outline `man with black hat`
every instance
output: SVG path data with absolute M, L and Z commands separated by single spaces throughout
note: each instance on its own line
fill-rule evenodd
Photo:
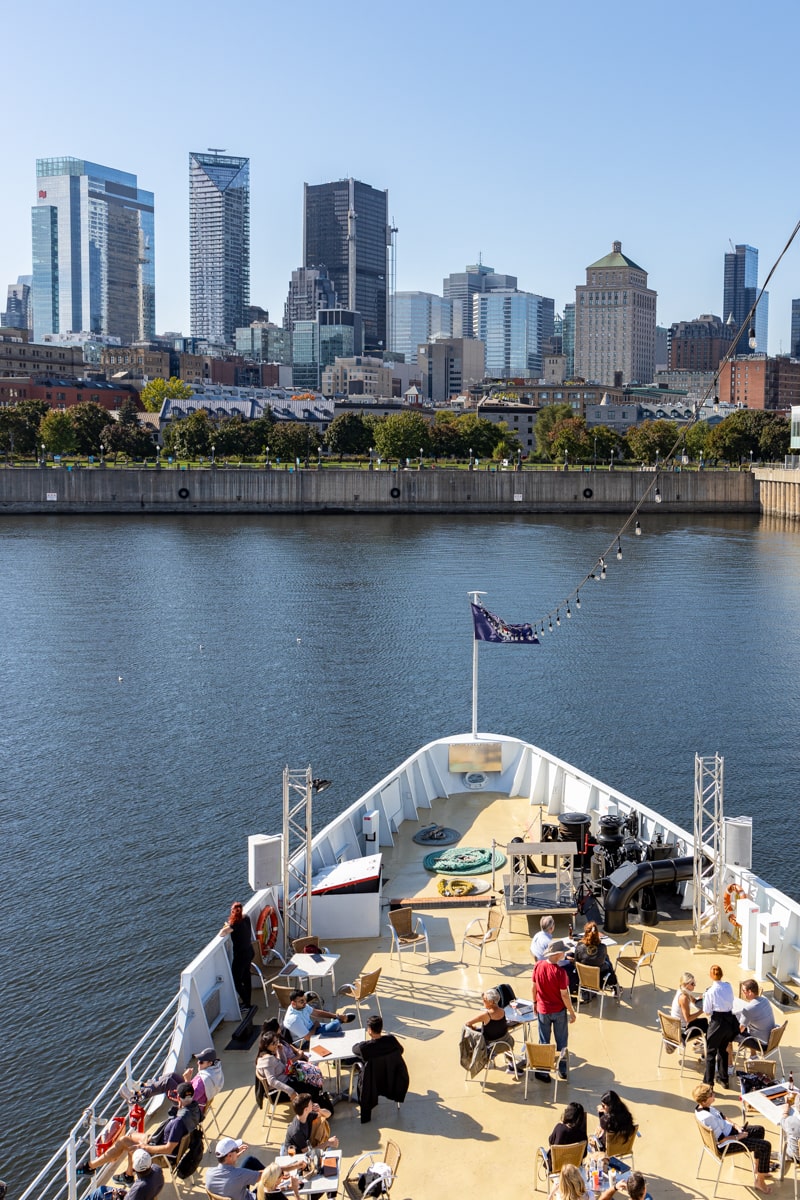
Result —
M 198 1068 L 196 1075 L 191 1067 L 181 1074 L 174 1072 L 166 1074 L 133 1087 L 126 1084 L 122 1085 L 119 1090 L 121 1096 L 130 1104 L 141 1104 L 156 1095 L 166 1095 L 174 1091 L 183 1082 L 191 1082 L 195 1097 L 203 1113 L 207 1104 L 224 1087 L 224 1078 L 221 1064 L 213 1046 L 202 1050 L 192 1056 L 197 1060 Z
M 136 1150 L 144 1150 L 151 1155 L 164 1155 L 169 1158 L 174 1157 L 182 1139 L 194 1130 L 202 1118 L 199 1105 L 195 1100 L 191 1083 L 184 1082 L 179 1085 L 175 1098 L 178 1105 L 177 1114 L 151 1135 L 146 1132 L 130 1132 L 118 1137 L 110 1147 L 96 1159 L 89 1158 L 77 1168 L 78 1175 L 92 1175 L 101 1166 L 118 1161 L 123 1155 L 127 1154 L 127 1170 L 122 1174 L 114 1176 L 114 1183 L 134 1184 L 132 1156 Z

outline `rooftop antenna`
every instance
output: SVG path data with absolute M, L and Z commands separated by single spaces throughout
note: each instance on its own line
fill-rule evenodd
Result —
M 209 147 L 208 150 L 211 153 L 217 154 L 221 154 L 225 153 L 225 148 L 217 148 Z

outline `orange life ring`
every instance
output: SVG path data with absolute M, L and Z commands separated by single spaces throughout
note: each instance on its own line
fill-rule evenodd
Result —
M 723 904 L 725 912 L 729 921 L 734 928 L 740 928 L 740 924 L 736 918 L 736 913 L 734 897 L 738 900 L 747 898 L 747 892 L 738 883 L 731 883 L 727 888 L 724 894 L 723 900 Z
M 261 912 L 257 921 L 256 935 L 262 954 L 266 954 L 273 949 L 277 941 L 279 926 L 277 910 L 272 905 L 267 905 Z

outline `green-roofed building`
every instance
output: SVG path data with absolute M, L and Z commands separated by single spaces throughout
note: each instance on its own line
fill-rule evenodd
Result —
M 647 287 L 647 272 L 622 252 L 622 242 L 615 241 L 609 254 L 587 267 L 585 285 L 576 286 L 575 343 L 575 374 L 589 380 L 605 384 L 652 383 L 655 371 L 656 311 L 657 293 Z

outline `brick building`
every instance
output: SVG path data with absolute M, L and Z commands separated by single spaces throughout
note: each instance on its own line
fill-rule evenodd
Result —
M 788 412 L 793 404 L 800 404 L 800 360 L 785 356 L 748 355 L 731 359 L 722 369 L 719 379 L 719 401 L 754 409 Z

